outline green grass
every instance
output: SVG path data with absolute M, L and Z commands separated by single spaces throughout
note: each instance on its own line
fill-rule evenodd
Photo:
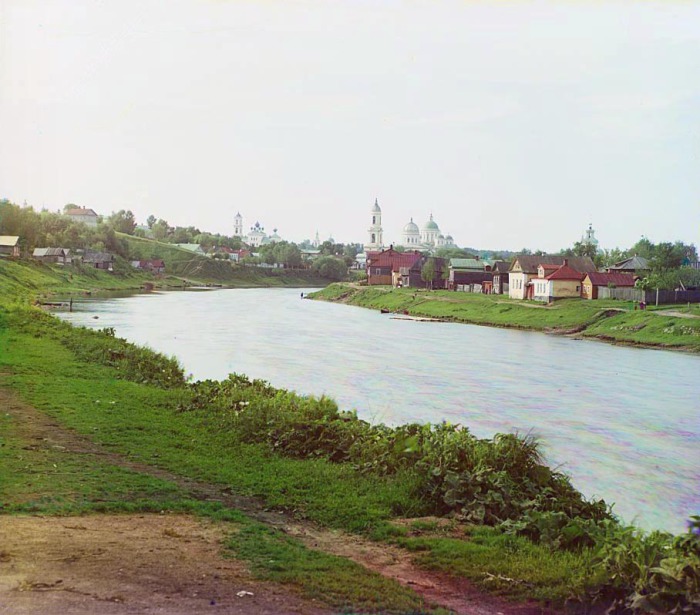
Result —
M 466 323 L 564 333 L 574 332 L 589 337 L 595 337 L 616 342 L 684 349 L 700 353 L 700 319 L 660 315 L 671 308 L 688 313 L 688 305 L 651 307 L 644 312 L 635 311 L 632 301 L 565 299 L 548 306 L 528 301 L 512 300 L 505 296 L 438 291 L 430 291 L 384 287 L 352 287 L 346 284 L 334 284 L 313 294 L 312 298 L 331 301 L 338 301 L 374 309 L 387 309 L 394 312 L 407 312 L 412 315 Z M 690 314 L 700 314 L 700 306 L 691 306 Z
M 304 595 L 330 605 L 347 609 L 387 613 L 429 613 L 421 598 L 415 592 L 345 559 L 307 549 L 297 540 L 270 529 L 221 504 L 195 499 L 174 483 L 102 462 L 84 454 L 78 455 L 55 448 L 41 448 L 17 436 L 17 423 L 5 413 L 0 420 L 0 512 L 67 516 L 95 513 L 187 513 L 229 522 L 226 550 L 237 558 L 249 562 L 256 577 L 296 587 Z
M 112 370 L 97 364 L 85 365 L 55 339 L 0 331 L 0 369 L 11 367 L 13 374 L 0 376 L 0 384 L 8 385 L 21 393 L 23 398 L 71 428 L 138 460 L 174 470 L 184 475 L 208 480 L 230 487 L 243 494 L 264 497 L 270 506 L 283 508 L 327 525 L 357 530 L 365 529 L 398 512 L 408 513 L 417 506 L 410 498 L 411 484 L 399 478 L 381 480 L 360 476 L 349 467 L 320 460 L 295 460 L 272 455 L 263 445 L 238 445 L 228 433 L 219 431 L 198 414 L 177 412 L 185 392 L 178 389 L 164 390 L 118 379 Z
M 576 553 L 557 551 L 535 544 L 525 538 L 501 533 L 492 528 L 478 527 L 470 529 L 465 538 L 431 536 L 425 537 L 404 537 L 396 540 L 397 544 L 418 553 L 418 562 L 426 567 L 456 576 L 470 578 L 489 591 L 519 598 L 533 598 L 544 601 L 563 602 L 577 593 L 582 598 L 588 588 L 595 586 L 597 579 L 591 578 L 590 571 L 592 556 L 591 552 Z
M 397 517 L 423 516 L 434 503 L 416 498 L 416 473 L 407 470 L 361 473 L 352 463 L 334 463 L 324 458 L 289 458 L 273 452 L 267 443 L 242 442 L 223 414 L 183 410 L 193 405 L 195 390 L 176 377 L 164 380 L 156 377 L 163 359 L 102 334 L 75 329 L 15 300 L 0 295 L 0 385 L 12 388 L 25 400 L 66 427 L 126 458 L 262 499 L 269 507 L 280 508 L 325 526 L 364 533 L 377 539 L 395 541 L 416 553 L 423 565 L 460 577 L 468 577 L 491 589 L 512 596 L 551 600 L 558 604 L 566 597 L 585 595 L 591 587 L 605 585 L 605 567 L 591 567 L 591 555 L 587 550 L 566 551 L 532 543 L 529 539 L 486 528 L 475 528 L 466 536 L 409 536 L 405 530 L 392 529 L 390 522 Z M 219 505 L 198 501 L 173 483 L 95 459 L 50 449 L 36 449 L 19 437 L 20 430 L 6 414 L 0 418 L 0 502 L 4 512 L 36 511 L 51 514 L 172 510 L 214 516 L 239 523 L 239 531 L 231 546 L 237 555 L 250 561 L 261 576 L 297 585 L 310 596 L 325 595 L 336 606 L 388 612 L 421 612 L 415 597 L 369 573 L 359 581 L 357 569 L 347 561 L 304 549 L 298 542 L 264 528 Z M 624 556 L 615 565 L 637 570 L 633 550 L 617 550 Z M 616 590 L 624 597 L 637 577 L 632 572 Z M 410 293 L 390 294 L 393 302 L 415 301 Z M 673 317 L 639 313 L 637 317 L 655 318 L 662 324 Z M 668 551 L 663 543 L 649 550 L 655 558 Z M 433 531 L 433 523 L 419 522 L 412 529 Z M 133 357 L 139 359 L 140 373 L 128 371 Z M 645 542 L 631 535 L 630 543 L 646 550 Z M 342 589 L 353 578 L 364 598 L 353 587 Z M 387 294 L 381 290 L 370 289 L 377 298 Z M 274 396 L 286 399 L 289 394 L 279 390 Z M 614 540 L 604 545 L 614 550 Z
M 411 498 L 414 488 L 411 473 L 399 473 L 384 477 L 360 474 L 349 464 L 332 463 L 324 459 L 288 459 L 269 452 L 267 446 L 244 444 L 197 413 L 179 411 L 188 389 L 164 389 L 120 379 L 113 368 L 82 361 L 53 334 L 50 328 L 67 326 L 52 320 L 48 325 L 41 316 L 39 330 L 26 308 L 0 311 L 0 386 L 9 386 L 30 403 L 65 426 L 130 459 L 231 489 L 237 493 L 261 498 L 271 507 L 283 509 L 326 526 L 392 538 L 397 533 L 388 531 L 386 523 L 397 516 L 417 516 L 425 514 L 424 503 Z M 0 496 L 6 511 L 30 510 L 64 514 L 75 512 L 133 510 L 199 510 L 195 504 L 172 484 L 105 464 L 89 463 L 60 452 L 41 453 L 24 450 L 7 432 L 8 444 L 0 449 L 4 468 Z M 343 567 L 333 574 L 353 576 Z M 312 565 L 302 557 L 298 562 L 301 567 Z M 553 595 L 563 591 L 552 586 Z M 64 475 L 63 483 L 53 479 Z
M 416 614 L 441 612 L 430 610 L 414 592 L 376 573 L 369 572 L 363 567 L 347 559 L 306 548 L 297 541 L 278 531 L 256 523 L 252 523 L 245 526 L 231 538 L 228 546 L 235 556 L 250 562 L 253 573 L 260 578 L 301 587 L 304 595 L 309 598 L 321 600 L 346 612 L 409 613 Z
M 44 264 L 33 260 L 19 261 L 7 259 L 0 259 L 0 303 L 17 302 L 25 303 L 37 299 L 42 299 L 56 292 L 67 293 L 79 293 L 106 290 L 133 290 L 141 288 L 145 282 L 153 282 L 153 276 L 136 270 L 118 274 L 96 269 Z M 172 280 L 164 280 L 164 284 L 174 284 Z

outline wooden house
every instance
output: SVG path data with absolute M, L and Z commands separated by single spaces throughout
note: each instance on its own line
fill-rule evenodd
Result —
M 564 262 L 559 266 L 548 264 L 540 264 L 538 267 L 538 277 L 531 279 L 532 294 L 531 298 L 537 301 L 543 301 L 550 302 L 557 299 L 577 297 L 581 296 L 582 281 L 584 274 L 569 266 L 567 258 L 564 258 Z
M 399 277 L 402 287 L 415 288 L 445 289 L 447 285 L 446 274 L 448 270 L 447 260 L 442 258 L 426 256 L 417 252 L 412 252 L 413 261 L 404 265 L 399 268 Z M 429 260 L 432 260 L 435 268 L 434 275 L 432 283 L 423 280 L 423 268 Z
M 510 263 L 506 261 L 496 261 L 492 264 L 492 268 L 491 270 L 493 275 L 492 290 L 492 294 L 508 294 L 509 288 L 509 282 L 508 271 L 510 267 Z
M 81 223 L 93 228 L 98 225 L 99 218 L 98 214 L 89 208 L 81 207 L 67 209 L 63 215 L 75 222 Z
M 634 288 L 636 277 L 629 273 L 595 272 L 590 272 L 584 277 L 583 281 L 582 296 L 586 299 L 598 299 L 602 289 L 615 288 Z
M 533 299 L 536 293 L 533 280 L 539 277 L 539 267 L 542 266 L 549 276 L 566 261 L 568 267 L 581 274 L 597 271 L 595 265 L 589 257 L 565 257 L 561 255 L 519 255 L 514 258 L 509 270 L 509 297 L 517 299 Z M 583 276 L 579 277 L 579 286 Z M 549 291 L 540 286 L 543 291 Z M 545 296 L 544 293 L 538 296 Z
M 114 256 L 111 253 L 90 251 L 88 249 L 83 256 L 82 261 L 84 265 L 98 269 L 109 271 L 113 271 Z
M 636 272 L 644 273 L 650 271 L 650 267 L 648 259 L 637 255 L 626 259 L 608 267 L 606 272 L 613 273 L 622 273 L 633 274 Z
M 148 259 L 146 260 L 141 260 L 131 261 L 132 267 L 152 273 L 158 275 L 165 273 L 165 262 L 161 259 Z
M 45 263 L 54 263 L 64 265 L 71 264 L 72 260 L 69 249 L 48 247 L 42 248 L 35 248 L 32 254 L 33 258 Z
M 447 288 L 454 291 L 475 292 L 484 292 L 484 286 L 487 282 L 492 287 L 493 276 L 491 263 L 477 257 L 473 258 L 454 258 L 449 260 L 449 276 L 447 282 Z
M 398 286 L 400 281 L 404 285 L 401 275 L 402 270 L 406 271 L 407 276 L 409 276 L 409 271 L 413 266 L 417 260 L 420 260 L 422 256 L 420 252 L 415 251 L 409 252 L 399 252 L 390 247 L 389 249 L 378 252 L 367 251 L 366 269 L 368 278 L 368 285 L 391 285 Z
M 0 255 L 5 255 L 13 257 L 20 257 L 19 236 L 8 236 L 0 235 Z

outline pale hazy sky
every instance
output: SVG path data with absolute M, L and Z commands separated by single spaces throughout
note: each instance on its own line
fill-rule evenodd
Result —
M 700 242 L 700 2 L 508 2 L 339 0 L 335 1 L 93 0 L 0 0 L 0 197 L 54 210 L 71 201 L 102 213 L 131 208 L 141 222 L 151 213 L 174 223 L 232 235 L 234 214 L 240 210 L 247 228 L 256 221 L 292 240 L 331 235 L 338 241 L 366 241 L 374 197 L 382 205 L 385 240 L 397 240 L 409 217 L 423 225 L 431 211 L 443 231 L 451 233 L 458 244 L 482 248 L 559 250 L 574 243 L 591 221 L 603 247 L 628 247 L 645 234 L 653 241 Z

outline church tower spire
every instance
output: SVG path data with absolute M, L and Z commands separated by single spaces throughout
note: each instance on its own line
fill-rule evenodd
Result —
M 371 211 L 372 223 L 368 231 L 368 242 L 364 245 L 365 251 L 378 251 L 383 249 L 383 231 L 381 223 L 381 217 L 382 213 L 376 197 Z

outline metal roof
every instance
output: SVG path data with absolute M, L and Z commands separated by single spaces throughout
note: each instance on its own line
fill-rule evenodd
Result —
M 4 236 L 0 235 L 0 246 L 5 247 L 13 247 L 17 244 L 19 240 L 19 236 Z

